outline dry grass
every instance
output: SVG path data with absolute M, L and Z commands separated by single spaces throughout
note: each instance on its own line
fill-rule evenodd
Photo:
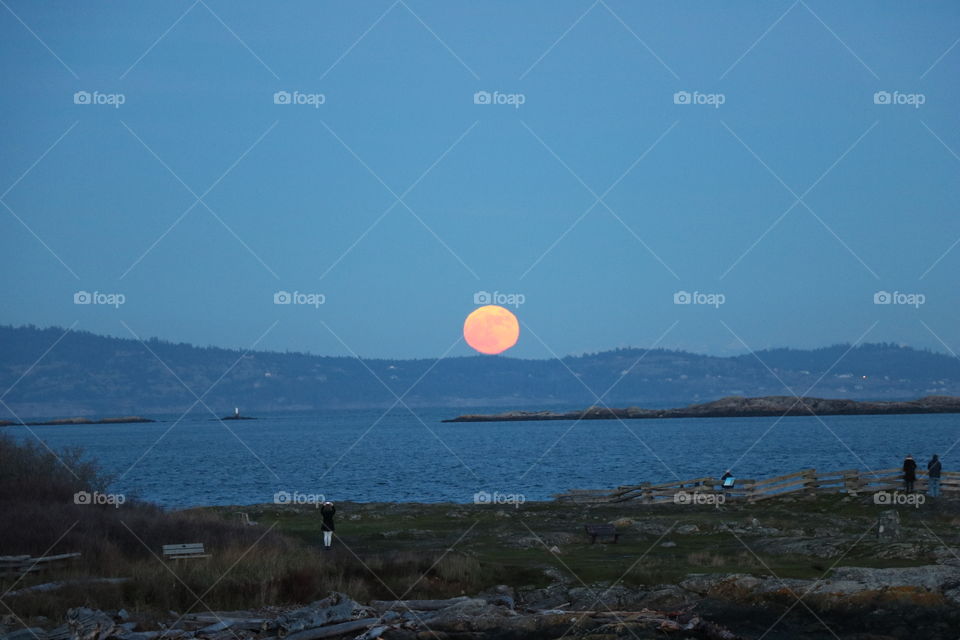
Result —
M 67 608 L 81 605 L 106 609 L 123 608 L 146 615 L 168 612 L 244 609 L 311 602 L 334 590 L 345 592 L 360 600 L 395 597 L 413 587 L 408 597 L 428 597 L 482 588 L 484 578 L 479 561 L 452 553 L 407 551 L 369 554 L 361 559 L 342 548 L 328 553 L 264 526 L 248 527 L 215 514 L 201 511 L 167 512 L 151 504 L 131 501 L 119 507 L 73 504 L 75 491 L 104 491 L 109 481 L 77 452 L 67 452 L 65 459 L 76 477 L 47 450 L 0 436 L 0 555 L 51 554 L 79 551 L 83 556 L 62 569 L 43 574 L 31 574 L 16 582 L 16 589 L 51 580 L 91 577 L 129 577 L 122 585 L 71 586 L 55 592 L 8 596 L 2 599 L 21 619 L 41 615 L 60 620 Z M 162 544 L 203 542 L 211 558 L 165 562 L 160 557 Z M 0 579 L 0 595 L 14 586 L 14 578 Z
M 711 568 L 715 569 L 720 568 L 724 568 L 733 566 L 742 568 L 743 571 L 747 571 L 759 565 L 756 559 L 750 553 L 745 551 L 737 555 L 723 554 L 706 551 L 700 551 L 691 553 L 686 556 L 686 564 L 696 567 Z

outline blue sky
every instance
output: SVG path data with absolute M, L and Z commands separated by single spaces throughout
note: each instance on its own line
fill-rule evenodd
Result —
M 821 2 L 640 3 L 636 2 L 294 2 L 36 3 L 8 0 L 0 10 L 2 69 L 0 187 L 2 323 L 69 326 L 119 336 L 152 336 L 191 343 L 383 357 L 434 357 L 472 353 L 457 337 L 478 291 L 522 294 L 520 342 L 509 355 L 538 358 L 627 346 L 663 346 L 719 354 L 776 346 L 810 347 L 865 339 L 960 351 L 959 298 L 955 276 L 960 265 L 960 138 L 958 134 L 960 6 L 955 3 Z M 123 294 L 124 304 L 74 304 L 77 291 Z M 324 304 L 273 304 L 278 291 L 323 295 Z M 677 292 L 716 294 L 675 305 Z M 881 291 L 900 293 L 888 304 L 873 303 Z M 276 91 L 306 104 L 275 104 Z

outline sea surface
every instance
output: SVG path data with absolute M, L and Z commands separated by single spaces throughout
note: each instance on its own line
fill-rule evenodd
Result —
M 442 424 L 441 420 L 459 414 L 457 409 L 401 409 L 384 414 L 381 410 L 331 411 L 325 413 L 261 415 L 256 420 L 219 422 L 208 415 L 154 417 L 165 421 L 146 424 L 11 427 L 2 431 L 26 440 L 41 440 L 53 450 L 79 446 L 114 478 L 111 491 L 176 508 L 206 505 L 243 505 L 287 500 L 305 502 L 322 498 L 345 501 L 473 502 L 477 492 L 521 496 L 527 501 L 551 499 L 553 494 L 576 488 L 613 488 L 619 485 L 718 476 L 730 466 L 737 477 L 761 479 L 812 467 L 822 471 L 848 469 L 875 470 L 899 466 L 905 454 L 913 454 L 923 467 L 931 454 L 940 453 L 946 470 L 960 470 L 960 415 L 852 416 L 757 418 L 570 421 Z

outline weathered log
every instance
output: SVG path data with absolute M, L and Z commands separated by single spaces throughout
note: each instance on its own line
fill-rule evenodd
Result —
M 232 611 L 228 612 L 218 612 L 189 614 L 184 616 L 184 620 L 192 622 L 211 624 L 227 620 L 234 620 L 236 625 L 241 626 L 247 623 L 260 625 L 265 622 L 273 620 L 275 618 L 266 618 L 249 611 Z
M 263 631 L 274 630 L 280 638 L 291 637 L 299 632 L 335 623 L 346 622 L 371 613 L 370 609 L 361 605 L 345 594 L 334 592 L 328 597 L 264 623 L 261 627 Z
M 0 636 L 0 640 L 45 640 L 47 634 L 42 628 L 25 628 L 8 633 L 4 635 Z
M 46 640 L 72 640 L 72 633 L 69 627 L 65 624 L 48 631 L 46 635 Z
M 226 628 L 219 631 L 203 635 L 204 640 L 236 640 L 242 637 L 232 628 Z
M 287 636 L 287 640 L 316 640 L 322 638 L 326 638 L 365 629 L 379 622 L 379 618 L 364 618 L 366 619 L 352 620 L 347 622 L 309 629 Z
M 67 610 L 67 625 L 70 629 L 74 640 L 105 640 L 114 634 L 116 628 L 112 617 L 101 611 L 82 607 Z
M 229 629 L 234 625 L 236 621 L 228 619 L 226 620 L 221 620 L 196 631 L 197 634 L 211 635 L 221 631 Z
M 146 631 L 144 632 L 128 632 L 113 636 L 118 640 L 156 640 L 160 635 L 160 631 Z
M 392 628 L 390 625 L 379 625 L 370 628 L 365 632 L 354 639 L 355 640 L 379 640 L 381 635 Z
M 379 611 L 400 610 L 431 611 L 443 609 L 447 607 L 471 600 L 471 598 L 464 596 L 455 597 L 443 600 L 377 600 L 371 601 L 370 606 Z
M 213 635 L 225 630 L 232 630 L 261 631 L 263 623 L 269 619 L 261 618 L 217 618 L 213 616 L 203 616 L 210 620 L 195 618 L 190 621 L 199 623 L 210 622 L 208 626 L 196 630 L 196 634 L 208 635 Z
M 491 636 L 484 632 L 451 632 L 429 631 L 420 631 L 410 640 L 486 640 Z M 390 640 L 394 640 L 394 635 L 390 635 Z
M 58 590 L 65 587 L 78 585 L 83 586 L 94 584 L 121 584 L 130 580 L 130 578 L 87 578 L 83 579 L 67 580 L 39 584 L 9 592 L 5 597 L 11 597 L 34 592 L 45 592 Z
M 582 619 L 605 623 L 596 630 L 608 629 L 615 630 L 628 630 L 632 627 L 647 629 L 654 627 L 659 630 L 671 632 L 692 631 L 705 640 L 737 640 L 741 637 L 723 627 L 694 615 L 685 614 L 681 615 L 676 612 L 664 612 L 644 609 L 640 611 L 583 610 L 565 612 L 578 616 Z

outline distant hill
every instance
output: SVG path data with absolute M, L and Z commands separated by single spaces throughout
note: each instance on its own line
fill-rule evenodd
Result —
M 248 415 L 267 411 L 389 407 L 396 399 L 384 386 L 401 396 L 416 383 L 403 400 L 411 406 L 492 407 L 527 410 L 577 408 L 595 404 L 595 396 L 615 385 L 603 401 L 611 406 L 667 407 L 737 395 L 753 396 L 790 394 L 777 376 L 797 394 L 867 400 L 906 400 L 928 395 L 960 395 L 960 361 L 947 355 L 888 344 L 859 345 L 842 358 L 848 344 L 812 350 L 777 349 L 733 357 L 716 357 L 662 349 L 652 350 L 637 363 L 644 349 L 622 349 L 556 360 L 531 360 L 483 356 L 448 358 L 434 365 L 434 360 L 374 360 L 259 351 L 244 355 L 242 351 L 150 340 L 146 343 L 166 366 L 135 340 L 71 331 L 2 399 L 22 418 L 93 415 L 147 415 L 184 412 L 196 399 L 177 378 L 200 396 L 213 386 L 203 400 L 221 416 L 239 404 Z M 63 333 L 64 328 L 0 327 L 0 393 L 12 386 Z M 0 418 L 9 416 L 0 405 Z

